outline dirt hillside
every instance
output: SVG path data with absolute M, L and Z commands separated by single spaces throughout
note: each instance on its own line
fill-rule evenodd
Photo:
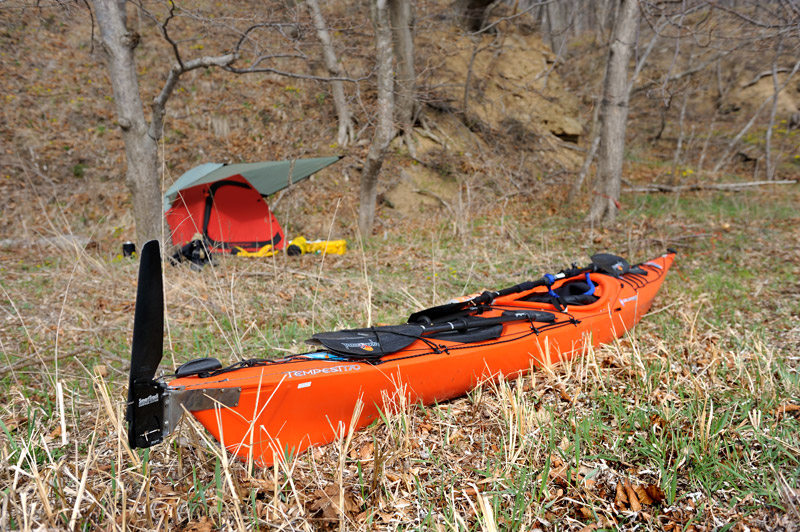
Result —
M 453 26 L 439 26 L 419 31 L 420 92 L 424 103 L 416 135 L 417 161 L 400 148 L 387 158 L 382 177 L 378 232 L 385 220 L 413 219 L 423 212 L 442 214 L 470 204 L 475 213 L 508 196 L 527 195 L 544 176 L 580 165 L 580 153 L 562 146 L 579 140 L 584 129 L 577 99 L 563 87 L 550 52 L 537 35 L 508 25 L 501 33 L 477 38 L 466 37 Z M 6 90 L 0 117 L 3 167 L 0 232 L 10 239 L 29 239 L 38 234 L 79 234 L 109 246 L 133 234 L 128 192 L 124 184 L 125 159 L 103 55 L 96 34 L 93 42 L 90 21 L 81 11 L 50 11 L 41 17 L 30 11 L 14 18 L 7 10 L 0 42 L 0 63 Z M 363 129 L 355 145 L 344 150 L 334 144 L 335 116 L 325 85 L 273 75 L 235 76 L 211 69 L 187 73 L 167 106 L 163 144 L 164 190 L 187 169 L 205 162 L 240 162 L 345 153 L 346 160 L 282 196 L 275 211 L 291 232 L 319 235 L 329 230 L 324 213 L 344 199 L 335 233 L 351 238 L 360 168 L 371 132 Z M 143 100 L 148 101 L 161 89 L 170 52 L 151 25 L 137 21 L 142 38 L 137 54 Z M 372 68 L 368 55 L 345 58 L 353 75 L 369 75 Z M 374 94 L 369 84 L 361 86 L 366 106 L 372 105 Z M 371 46 L 369 35 L 354 35 L 367 52 Z M 197 45 L 197 52 L 215 52 Z

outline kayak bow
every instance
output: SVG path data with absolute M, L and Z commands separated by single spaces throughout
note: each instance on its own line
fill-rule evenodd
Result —
M 373 422 L 401 394 L 406 402 L 429 404 L 458 397 L 487 379 L 512 378 L 529 372 L 533 367 L 568 360 L 592 346 L 610 342 L 632 328 L 649 309 L 674 259 L 674 251 L 635 266 L 611 254 L 594 255 L 589 268 L 574 268 L 495 292 L 486 292 L 470 299 L 413 313 L 407 324 L 317 334 L 309 342 L 320 350 L 278 359 L 246 359 L 224 369 L 216 358 L 197 359 L 180 366 L 173 379 L 153 378 L 162 355 L 160 349 L 163 333 L 163 292 L 160 282 L 160 253 L 157 242 L 149 242 L 142 250 L 135 319 L 127 419 L 131 447 L 151 447 L 173 431 L 184 411 L 190 412 L 230 452 L 265 467 L 284 456 L 330 442 L 344 434 Z M 360 415 L 353 416 L 360 401 Z

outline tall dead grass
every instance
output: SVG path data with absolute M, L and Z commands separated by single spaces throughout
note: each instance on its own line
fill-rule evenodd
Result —
M 335 530 L 400 529 L 459 530 L 632 528 L 650 530 L 780 525 L 796 510 L 797 480 L 788 455 L 800 446 L 793 433 L 798 386 L 795 357 L 787 356 L 785 336 L 774 337 L 713 318 L 707 296 L 692 296 L 703 289 L 684 266 L 703 255 L 683 255 L 650 316 L 632 333 L 612 345 L 590 349 L 572 361 L 544 366 L 516 380 L 490 380 L 460 399 L 426 407 L 408 404 L 402 391 L 387 397 L 382 419 L 362 432 L 343 431 L 339 441 L 300 455 L 286 455 L 267 469 L 236 459 L 189 417 L 166 443 L 143 452 L 128 449 L 123 411 L 137 265 L 91 249 L 59 254 L 42 247 L 3 264 L 3 320 L 0 330 L 4 403 L 0 407 L 0 528 L 7 530 L 72 529 L 76 530 L 229 529 Z M 366 284 L 375 289 L 368 302 L 376 319 L 402 320 L 411 301 L 428 302 L 434 277 L 439 294 L 501 286 L 568 262 L 560 247 L 516 253 L 527 229 L 513 226 L 516 237 L 498 241 L 494 226 L 475 237 L 475 247 L 494 246 L 499 258 L 492 265 L 476 261 L 469 249 L 452 250 L 442 241 L 437 251 L 389 240 L 340 257 L 327 257 L 324 270 L 315 257 L 250 262 L 228 258 L 198 274 L 182 268 L 165 268 L 168 331 L 164 364 L 167 369 L 196 356 L 218 356 L 225 364 L 243 358 L 301 351 L 308 329 L 358 325 L 369 315 L 361 304 Z M 723 490 L 719 472 L 742 465 L 746 459 L 754 466 L 750 476 L 767 486 L 762 490 L 733 474 Z M 654 253 L 643 238 L 635 257 Z M 463 285 L 466 271 L 480 279 Z M 770 291 L 779 307 L 789 301 Z

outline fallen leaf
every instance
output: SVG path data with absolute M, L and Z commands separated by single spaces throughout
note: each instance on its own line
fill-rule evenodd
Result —
M 316 489 L 313 495 L 313 501 L 310 506 L 311 512 L 317 512 L 321 511 L 323 518 L 330 519 L 337 519 L 340 515 L 340 503 L 346 515 L 350 515 L 354 514 L 360 509 L 351 493 L 345 490 L 344 494 L 340 494 L 338 485 L 333 484 L 328 486 L 324 490 Z
M 789 403 L 787 403 L 774 410 L 774 413 L 777 418 L 780 419 L 787 413 L 800 413 L 800 405 Z
M 534 420 L 540 425 L 547 425 L 551 423 L 552 419 L 550 413 L 543 407 L 542 407 L 534 413 Z
M 214 529 L 213 523 L 210 519 L 206 517 L 202 517 L 199 521 L 191 522 L 185 527 L 185 532 L 212 532 Z
M 567 393 L 565 388 L 563 384 L 559 383 L 557 389 L 558 387 L 559 394 L 561 399 L 567 402 L 573 403 L 573 398 Z
M 168 485 L 155 482 L 151 484 L 154 490 L 161 495 L 174 495 L 175 493 L 173 489 L 172 485 Z
M 633 489 L 637 497 L 639 502 L 644 505 L 652 505 L 653 501 L 647 492 L 645 487 L 640 485 L 636 485 Z
M 653 502 L 653 504 L 659 504 L 665 500 L 665 494 L 661 488 L 658 485 L 650 484 L 644 488 L 650 498 Z
M 625 481 L 625 491 L 629 501 L 630 507 L 632 511 L 637 512 L 641 511 L 641 505 L 633 488 L 629 480 L 627 478 Z
M 365 460 L 372 460 L 374 452 L 374 443 L 370 442 L 360 448 L 359 453 L 359 457 L 362 461 Z
M 551 454 L 550 458 L 551 462 L 551 466 L 552 468 L 556 468 L 562 466 L 564 463 L 558 455 L 552 454 Z M 566 445 L 568 445 L 568 440 L 565 439 L 561 441 L 563 445 L 566 440 Z
M 563 465 L 560 467 L 551 469 L 548 476 L 558 485 L 564 487 L 568 485 L 567 472 L 567 466 Z
M 628 504 L 628 499 L 623 486 L 622 482 L 618 482 L 616 485 L 615 501 L 615 505 L 620 508 L 624 508 L 624 505 Z
M 665 419 L 660 416 L 656 414 L 652 414 L 650 418 L 650 422 L 651 426 L 657 426 L 661 428 L 662 428 L 666 427 L 667 423 Z
M 323 446 L 324 447 L 317 447 L 312 449 L 312 453 L 315 459 L 319 460 L 323 458 L 327 452 L 327 448 Z

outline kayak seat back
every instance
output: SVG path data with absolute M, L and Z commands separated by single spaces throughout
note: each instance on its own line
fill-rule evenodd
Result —
M 488 326 L 471 328 L 465 331 L 453 330 L 438 333 L 425 337 L 432 340 L 464 343 L 471 343 L 482 342 L 497 339 L 502 335 L 503 325 L 498 324 Z
M 575 280 L 563 284 L 553 290 L 558 296 L 562 303 L 566 305 L 578 306 L 589 305 L 597 301 L 599 297 L 593 293 L 592 287 L 585 280 Z M 535 292 L 521 299 L 525 301 L 547 303 L 553 303 L 553 298 L 548 292 Z

